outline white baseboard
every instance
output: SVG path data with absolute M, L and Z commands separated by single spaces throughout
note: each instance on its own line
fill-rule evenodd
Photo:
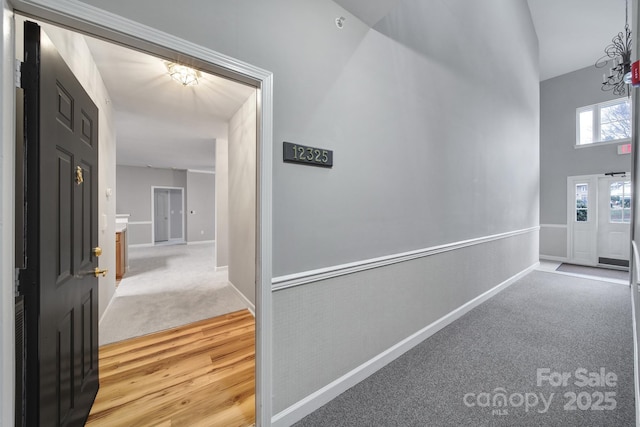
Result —
M 100 325 L 102 322 L 105 316 L 116 297 L 115 291 L 100 318 L 99 320 L 98 327 L 100 327 Z
M 272 417 L 272 427 L 281 427 L 290 426 L 321 407 L 339 395 L 368 377 L 403 354 L 482 303 L 537 268 L 540 263 L 536 263 L 468 302 L 410 336 L 339 378 Z
M 250 301 L 235 285 L 229 281 L 227 282 L 238 295 L 244 302 L 247 306 L 247 307 L 254 317 L 255 319 L 255 304 Z
M 129 244 L 128 247 L 131 248 L 149 247 L 152 247 L 156 245 L 153 243 L 145 243 L 143 244 Z
M 540 254 L 539 257 L 540 260 L 552 261 L 561 262 L 568 262 L 568 258 L 564 257 L 555 256 Z
M 631 291 L 632 319 L 633 340 L 634 350 L 634 391 L 636 402 L 640 402 L 640 390 L 639 375 L 640 365 L 638 351 L 638 344 L 637 329 L 638 327 L 636 317 L 636 300 L 638 297 L 638 285 L 634 283 L 631 286 Z M 636 404 L 636 425 L 640 425 L 640 405 Z
M 640 385 L 639 381 L 640 369 L 640 364 L 638 350 L 638 329 L 636 308 L 637 304 L 636 301 L 639 296 L 638 291 L 638 285 L 640 282 L 640 277 L 636 277 L 631 284 L 630 290 L 632 310 L 632 321 L 634 348 L 634 389 L 636 405 L 636 425 L 640 425 L 640 405 L 637 403 L 640 402 Z M 632 265 L 634 266 L 637 275 L 640 275 L 640 255 L 635 240 L 633 240 L 632 243 L 633 261 Z
M 191 241 L 187 242 L 187 245 L 192 245 L 209 244 L 215 244 L 215 240 L 208 240 L 204 241 Z
M 216 266 L 216 272 L 228 272 L 228 265 L 226 266 Z

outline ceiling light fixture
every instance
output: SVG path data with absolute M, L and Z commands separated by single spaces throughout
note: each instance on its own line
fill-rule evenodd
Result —
M 601 86 L 601 90 L 606 91 L 612 90 L 615 95 L 622 95 L 626 94 L 630 97 L 630 90 L 628 85 L 631 81 L 631 54 L 632 34 L 628 22 L 628 0 L 625 0 L 625 27 L 624 32 L 619 32 L 612 40 L 611 44 L 607 45 L 604 50 L 605 54 L 594 64 L 598 68 L 603 68 L 608 65 L 611 59 L 612 64 L 608 74 L 603 74 L 603 81 Z
M 167 62 L 166 65 L 169 75 L 176 81 L 180 83 L 184 86 L 192 86 L 198 84 L 198 79 L 201 78 L 201 73 L 196 70 L 186 66 L 170 62 Z

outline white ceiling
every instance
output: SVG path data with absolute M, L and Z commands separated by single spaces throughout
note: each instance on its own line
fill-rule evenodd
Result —
M 540 67 L 540 81 L 593 65 L 604 53 L 604 49 L 616 34 L 624 30 L 625 20 L 625 0 L 527 0 L 539 41 Z M 631 23 L 631 9 L 629 15 L 629 26 Z M 632 1 L 628 3 L 630 9 Z
M 383 18 L 401 2 L 401 0 L 333 0 L 338 4 L 356 16 L 370 27 L 372 27 Z
M 197 86 L 184 87 L 170 79 L 163 60 L 115 45 L 87 37 L 87 42 L 107 88 L 114 106 L 117 137 L 117 164 L 183 169 L 214 170 L 215 139 L 226 135 L 227 121 L 255 89 L 205 73 Z M 625 0 L 527 0 L 539 41 L 540 55 L 540 81 L 593 65 L 613 36 L 624 29 Z M 334 0 L 339 4 L 372 27 L 396 7 L 411 7 L 412 2 L 401 0 Z
M 539 40 L 540 62 L 540 81 L 593 65 L 604 54 L 603 49 L 617 33 L 624 30 L 625 16 L 625 0 L 527 0 Z M 416 1 L 400 0 L 333 0 L 371 27 L 375 27 L 379 21 L 396 8 L 410 8 L 415 6 Z M 631 13 L 629 20 L 631 25 Z
M 149 166 L 163 168 L 190 169 L 213 171 L 215 162 L 215 138 L 226 138 L 228 121 L 255 89 L 241 84 L 208 74 L 203 74 L 197 85 L 186 87 L 170 79 L 164 60 L 116 45 L 87 37 L 87 43 L 109 93 L 114 108 L 117 143 L 116 155 L 118 165 Z

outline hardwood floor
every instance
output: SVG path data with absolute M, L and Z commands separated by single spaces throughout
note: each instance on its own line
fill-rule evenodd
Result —
M 255 319 L 247 309 L 145 336 L 102 346 L 99 351 L 100 388 L 87 422 L 86 426 L 220 426 L 229 427 L 254 425 L 255 418 Z

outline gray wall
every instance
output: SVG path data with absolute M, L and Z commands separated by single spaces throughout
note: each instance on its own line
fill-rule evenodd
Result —
M 228 171 L 228 141 L 225 139 L 217 139 L 215 146 L 216 153 L 215 158 L 215 168 L 216 172 L 215 185 L 215 224 L 216 246 L 216 267 L 219 268 L 228 266 L 229 260 L 229 228 Z
M 209 173 L 187 171 L 186 180 L 187 178 L 187 215 L 188 219 L 187 226 L 187 241 L 191 243 L 202 241 L 211 241 L 215 240 L 215 174 Z
M 537 232 L 513 237 L 372 270 L 356 275 L 348 275 L 335 279 L 322 281 L 312 286 L 301 286 L 275 293 L 273 302 L 274 322 L 274 350 L 276 354 L 274 373 L 275 412 L 283 410 L 291 403 L 327 384 L 327 380 L 338 378 L 397 343 L 399 337 L 407 337 L 435 321 L 504 280 L 527 268 L 537 256 L 537 246 L 531 244 L 532 237 L 537 239 Z M 483 271 L 474 277 L 473 271 Z M 277 315 L 287 311 L 287 316 Z M 504 263 L 495 260 L 510 260 Z
M 377 25 L 375 32 L 330 0 L 288 0 L 228 2 L 191 1 L 189 9 L 172 1 L 85 0 L 90 3 L 274 72 L 276 84 L 274 98 L 274 276 L 282 275 L 535 225 L 538 221 L 538 83 L 537 44 L 526 1 L 491 0 L 480 2 L 433 0 L 426 9 L 419 0 L 404 1 Z M 328 170 L 281 163 L 281 141 L 289 141 L 335 149 L 335 168 Z M 349 16 L 347 27 L 339 31 L 333 21 L 338 16 Z M 500 67 L 490 67 L 487 58 L 499 58 Z
M 181 187 L 185 189 L 185 197 L 187 197 L 187 186 L 186 171 L 155 168 L 138 167 L 118 165 L 116 169 L 116 213 L 121 214 L 130 214 L 127 230 L 128 245 L 152 244 L 152 207 L 151 190 L 152 186 Z M 135 224 L 135 222 L 150 222 L 147 224 Z M 185 216 L 186 220 L 188 225 L 188 216 Z
M 566 258 L 566 229 L 559 227 L 546 227 L 545 224 L 558 225 L 567 225 L 567 176 L 598 174 L 614 171 L 631 171 L 631 155 L 617 155 L 617 145 L 603 145 L 576 149 L 576 108 L 618 98 L 610 92 L 605 92 L 600 89 L 602 78 L 602 70 L 592 66 L 541 82 L 540 89 L 540 222 L 543 226 L 540 235 L 540 254 Z
M 256 223 L 256 144 L 257 126 L 256 93 L 254 92 L 233 116 L 229 122 L 228 167 L 228 182 L 229 186 L 228 199 L 229 217 L 228 221 L 229 227 L 229 281 L 250 301 L 255 304 Z
M 169 0 L 85 0 L 91 4 L 274 72 L 273 271 L 278 276 L 532 227 L 539 224 L 539 95 L 537 42 L 526 0 L 487 0 L 475 3 L 464 0 L 401 1 L 372 29 L 330 0 L 214 1 L 189 1 L 189 6 Z M 281 411 L 335 380 L 337 376 L 458 306 L 537 261 L 538 232 L 518 236 L 515 247 L 508 238 L 500 240 L 488 250 L 460 250 L 449 253 L 447 263 L 426 262 L 419 267 L 408 263 L 275 292 L 273 312 L 274 411 Z M 281 163 L 282 140 L 334 149 L 335 168 L 323 169 Z M 348 17 L 344 30 L 338 30 L 333 21 L 340 16 Z M 327 346 L 305 337 L 331 337 Z M 296 339 L 313 345 L 303 349 Z M 335 320 L 339 318 L 341 331 L 336 331 Z M 373 339 L 371 344 L 363 345 L 364 338 Z
M 640 244 L 640 181 L 638 178 L 640 175 L 640 154 L 638 150 L 640 146 L 640 134 L 638 131 L 640 124 L 640 98 L 636 89 L 632 99 L 633 117 L 633 130 L 632 137 L 633 151 L 632 168 L 633 204 L 632 209 L 634 217 L 631 226 L 632 239 L 636 245 Z M 637 262 L 636 254 L 632 253 L 630 261 L 631 277 L 631 301 L 634 308 L 635 323 L 640 325 L 640 296 L 639 289 L 640 282 L 638 279 L 640 272 L 640 266 Z M 632 8 L 635 12 L 633 15 L 633 34 L 638 34 L 640 27 L 640 9 L 638 0 L 634 0 L 632 4 Z M 635 355 L 640 351 L 640 328 L 636 328 Z M 633 42 L 633 51 L 637 53 L 640 49 L 640 40 L 636 37 Z M 635 369 L 635 380 L 640 382 L 640 370 Z M 636 412 L 636 424 L 640 423 L 637 410 Z M 638 394 L 636 391 L 636 403 L 638 400 Z
M 540 254 L 544 257 L 565 258 L 567 255 L 567 245 L 568 231 L 565 224 L 541 224 L 540 235 Z

